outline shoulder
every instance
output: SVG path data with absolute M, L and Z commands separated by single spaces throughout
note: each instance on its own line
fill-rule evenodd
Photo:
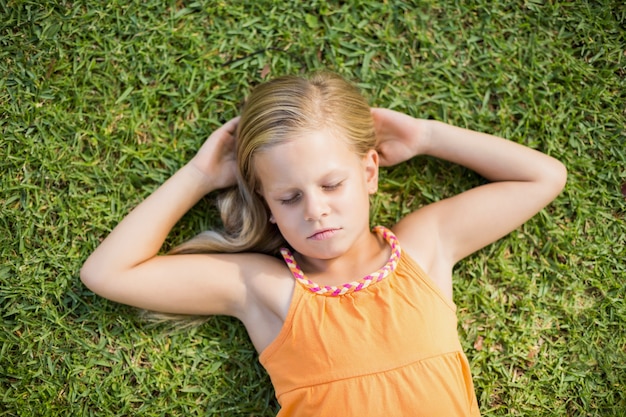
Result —
M 286 316 L 286 312 L 285 305 L 288 306 L 293 290 L 294 284 L 294 280 L 287 266 L 283 260 L 272 256 L 260 254 L 247 254 L 247 262 L 241 267 L 246 270 L 243 275 L 246 287 L 252 299 L 264 307 L 269 309 L 281 316 Z
M 403 218 L 396 224 L 391 229 L 396 236 L 404 252 L 408 253 L 413 259 L 417 261 L 427 273 L 431 265 L 435 261 L 439 251 L 437 247 L 439 243 L 439 230 L 432 204 L 419 209 Z
M 246 296 L 239 317 L 244 324 L 250 337 L 258 352 L 263 351 L 278 335 L 288 315 L 292 300 L 295 287 L 295 281 L 283 260 L 271 256 L 258 254 L 249 254 L 245 256 L 248 262 L 242 267 L 247 270 L 243 275 L 246 289 Z
M 410 256 L 450 299 L 452 299 L 452 272 L 453 264 L 447 255 L 448 252 L 441 247 L 442 242 L 436 209 L 435 205 L 429 205 L 417 210 L 404 218 L 391 228 L 397 238 L 403 252 Z

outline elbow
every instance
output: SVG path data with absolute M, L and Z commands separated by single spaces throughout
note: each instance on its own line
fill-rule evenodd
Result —
M 79 274 L 81 282 L 85 285 L 88 289 L 97 294 L 101 294 L 101 291 L 99 289 L 103 280 L 100 273 L 98 273 L 98 268 L 91 262 L 91 258 L 88 258 L 81 268 Z
M 556 159 L 552 159 L 549 164 L 544 165 L 538 184 L 541 188 L 541 198 L 546 206 L 548 204 L 552 201 L 561 193 L 565 186 L 567 181 L 567 169 L 565 165 Z
M 555 193 L 555 197 L 560 194 L 566 185 L 568 172 L 566 166 L 561 162 L 555 159 L 555 167 L 554 172 L 552 175 L 552 180 L 553 188 Z
M 533 181 L 536 193 L 537 201 L 541 203 L 541 207 L 545 207 L 558 197 L 565 187 L 568 173 L 565 165 L 558 160 L 548 156 L 542 163 L 535 166 L 535 175 Z
M 80 270 L 79 276 L 81 281 L 88 289 L 92 290 L 92 288 L 94 280 L 94 275 L 91 270 L 92 269 L 88 266 L 88 261 L 83 264 L 83 265 Z

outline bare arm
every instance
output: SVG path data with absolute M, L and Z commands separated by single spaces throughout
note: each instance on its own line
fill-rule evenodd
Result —
M 402 235 L 407 247 L 419 248 L 414 252 L 423 251 L 423 241 L 426 235 L 437 250 L 428 261 L 436 271 L 449 271 L 456 262 L 507 234 L 522 224 L 553 200 L 563 188 L 566 180 L 566 170 L 562 163 L 542 153 L 501 138 L 449 125 L 441 122 L 416 119 L 403 114 L 383 109 L 373 109 L 378 136 L 382 164 L 392 165 L 417 155 L 428 155 L 456 163 L 471 169 L 492 182 L 430 205 L 407 216 L 397 225 L 398 233 Z
M 166 312 L 194 314 L 225 314 L 238 315 L 245 293 L 242 278 L 246 272 L 241 269 L 235 255 L 194 255 L 156 256 L 166 237 L 178 220 L 208 192 L 234 184 L 235 165 L 233 151 L 237 119 L 233 119 L 219 129 L 207 140 L 194 159 L 178 171 L 130 213 L 123 220 L 88 258 L 81 270 L 81 278 L 85 285 L 100 295 L 115 301 L 139 307 Z
M 425 143 L 423 153 L 459 164 L 469 168 L 492 182 L 489 184 L 475 188 L 443 202 L 437 207 L 436 213 L 443 247 L 449 247 L 448 254 L 450 263 L 454 263 L 490 243 L 502 237 L 521 225 L 553 200 L 563 188 L 566 180 L 566 171 L 564 165 L 555 159 L 537 151 L 498 137 L 452 126 L 438 122 L 429 122 L 431 126 L 430 140 Z

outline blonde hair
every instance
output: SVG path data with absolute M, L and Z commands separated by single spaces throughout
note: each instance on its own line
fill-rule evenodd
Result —
M 357 155 L 362 156 L 375 147 L 376 140 L 373 121 L 367 101 L 354 86 L 336 74 L 321 72 L 306 78 L 291 76 L 283 76 L 259 85 L 252 92 L 243 109 L 237 132 L 237 159 L 238 169 L 237 186 L 225 191 L 217 201 L 224 228 L 222 231 L 206 231 L 173 249 L 170 253 L 221 253 L 254 252 L 277 255 L 279 248 L 288 245 L 276 226 L 269 222 L 269 213 L 263 198 L 258 194 L 259 184 L 255 170 L 254 157 L 257 152 L 297 138 L 308 132 L 325 129 L 337 134 L 338 140 L 346 140 Z

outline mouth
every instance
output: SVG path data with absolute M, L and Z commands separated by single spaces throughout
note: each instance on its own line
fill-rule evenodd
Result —
M 313 234 L 306 239 L 315 240 L 323 240 L 328 239 L 335 235 L 340 229 L 341 228 L 328 228 L 326 229 L 322 229 L 317 231 Z

